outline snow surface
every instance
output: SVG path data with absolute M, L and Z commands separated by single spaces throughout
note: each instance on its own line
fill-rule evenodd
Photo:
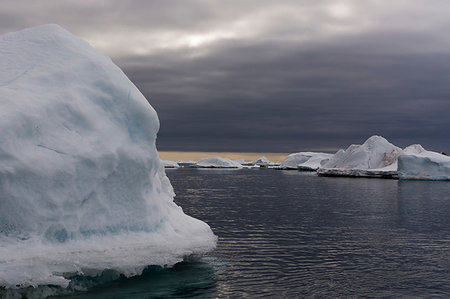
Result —
M 0 286 L 9 288 L 52 284 L 64 287 L 70 282 L 63 275 L 68 272 L 93 275 L 105 269 L 112 269 L 128 276 L 140 274 L 147 265 L 173 265 L 186 255 L 210 251 L 215 247 L 216 238 L 207 224 L 184 214 L 181 208 L 173 202 L 174 192 L 159 159 L 155 144 L 159 123 L 156 112 L 123 72 L 106 56 L 93 49 L 89 44 L 56 25 L 46 25 L 0 36 L 0 158 Z
M 443 154 L 425 150 L 419 145 L 414 145 L 405 149 L 402 154 L 398 158 L 398 175 L 400 179 L 410 179 L 433 180 L 450 180 L 450 157 Z
M 160 161 L 165 168 L 177 168 L 181 167 L 177 162 L 168 160 L 160 160 Z
M 242 168 L 242 165 L 239 163 L 229 159 L 220 157 L 213 157 L 211 158 L 205 158 L 198 161 L 195 165 L 196 167 L 201 168 Z
M 402 151 L 402 149 L 388 142 L 385 138 L 375 135 L 366 140 L 362 145 L 351 145 L 345 150 L 340 150 L 317 170 L 319 175 L 342 176 L 357 176 L 380 177 L 392 177 L 396 176 L 396 168 L 395 164 L 398 156 Z
M 299 165 L 305 166 L 304 170 L 308 170 L 309 168 L 313 168 L 317 169 L 321 164 L 325 162 L 333 156 L 333 154 L 322 153 L 312 152 L 301 152 L 297 153 L 294 153 L 287 156 L 280 164 L 280 168 L 285 169 L 293 169 L 297 170 Z

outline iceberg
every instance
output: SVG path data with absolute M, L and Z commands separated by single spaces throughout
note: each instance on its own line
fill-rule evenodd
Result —
M 450 180 L 450 157 L 444 154 L 425 150 L 422 146 L 416 144 L 408 147 L 398 156 L 398 173 L 399 179 L 409 179 L 432 180 Z
M 189 160 L 183 161 L 181 160 L 176 163 L 181 167 L 190 167 L 195 165 L 196 163 L 195 161 Z
M 333 155 L 334 154 L 322 153 L 313 153 L 313 154 L 307 161 L 298 164 L 298 170 L 303 171 L 315 171 L 319 168 L 330 159 Z
M 343 176 L 366 177 L 396 178 L 397 174 L 397 167 L 396 163 L 398 155 L 402 152 L 402 149 L 390 143 L 383 137 L 374 135 L 368 139 L 361 145 L 351 145 L 345 150 L 340 150 L 317 170 L 317 174 L 324 176 Z
M 198 161 L 195 165 L 195 167 L 200 168 L 242 168 L 243 166 L 239 163 L 229 159 L 220 157 L 213 157 L 211 158 L 205 158 Z
M 281 163 L 279 168 L 287 170 L 291 169 L 309 171 L 313 171 L 317 170 L 320 166 L 331 158 L 334 155 L 332 154 L 313 152 L 298 152 L 300 153 L 295 153 L 288 155 Z
M 179 168 L 181 167 L 177 162 L 168 160 L 160 160 L 160 161 L 164 167 L 165 168 Z
M 147 265 L 171 266 L 188 255 L 205 253 L 215 248 L 217 238 L 206 223 L 188 216 L 172 201 L 175 194 L 158 156 L 155 143 L 159 122 L 156 112 L 126 75 L 106 56 L 96 51 L 87 43 L 57 25 L 46 25 L 0 36 L 0 135 L 2 139 L 0 146 L 0 290 L 33 286 L 52 285 L 64 288 L 69 286 L 71 275 L 97 275 L 106 269 L 127 276 L 140 275 Z
M 271 162 L 264 156 L 263 156 L 258 159 L 254 161 L 253 162 L 254 165 L 262 166 L 266 166 Z

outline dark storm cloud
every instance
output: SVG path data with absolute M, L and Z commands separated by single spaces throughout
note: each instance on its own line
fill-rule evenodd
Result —
M 350 45 L 333 44 L 300 51 L 287 46 L 274 52 L 267 44 L 228 48 L 223 50 L 218 49 L 209 56 L 190 60 L 174 59 L 164 67 L 156 67 L 154 72 L 148 72 L 152 65 L 146 66 L 124 68 L 126 72 L 147 96 L 152 105 L 158 110 L 162 122 L 159 146 L 174 150 L 181 144 L 192 149 L 199 149 L 200 144 L 209 150 L 274 150 L 293 151 L 297 149 L 344 147 L 352 142 L 362 142 L 372 134 L 380 134 L 402 146 L 417 142 L 436 149 L 446 148 L 450 132 L 448 113 L 450 106 L 448 96 L 450 92 L 450 55 L 421 53 L 401 54 L 377 53 L 368 49 L 362 50 Z M 130 60 L 124 64 L 134 65 Z
M 450 151 L 450 123 L 448 115 L 450 108 L 450 54 L 449 19 L 450 3 L 443 1 L 414 1 L 390 3 L 377 1 L 159 1 L 19 1 L 5 5 L 0 11 L 0 33 L 45 23 L 57 23 L 86 39 L 99 49 L 112 57 L 144 94 L 157 111 L 161 122 L 158 144 L 159 149 L 173 150 L 256 151 L 295 151 L 311 149 L 332 149 L 362 142 L 372 134 L 381 134 L 400 147 L 419 142 L 430 149 Z

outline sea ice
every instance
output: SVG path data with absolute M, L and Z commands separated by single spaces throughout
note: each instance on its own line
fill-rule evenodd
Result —
M 128 276 L 140 274 L 147 265 L 172 265 L 190 254 L 207 252 L 215 248 L 216 238 L 207 224 L 184 214 L 181 208 L 173 202 L 174 192 L 159 159 L 155 144 L 159 123 L 156 112 L 124 73 L 106 56 L 93 49 L 89 44 L 56 25 L 46 25 L 0 36 L 0 165 L 0 289 L 51 284 L 65 287 L 69 284 L 68 273 L 96 275 L 107 268 Z

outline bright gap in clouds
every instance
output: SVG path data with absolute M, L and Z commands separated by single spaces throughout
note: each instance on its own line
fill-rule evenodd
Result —
M 351 6 L 345 3 L 334 3 L 328 7 L 328 12 L 329 10 L 330 15 L 336 18 L 348 18 L 352 16 L 353 12 Z

